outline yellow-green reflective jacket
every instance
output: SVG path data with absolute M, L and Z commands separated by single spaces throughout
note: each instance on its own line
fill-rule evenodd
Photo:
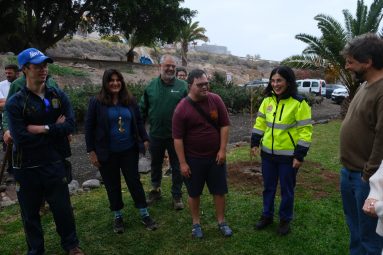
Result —
M 310 107 L 304 99 L 298 96 L 291 96 L 285 99 L 281 99 L 278 101 L 274 94 L 264 99 L 260 107 L 252 132 L 251 147 L 260 146 L 262 153 L 284 157 L 293 157 L 302 162 L 307 153 L 311 143 L 312 130 L 311 109 Z

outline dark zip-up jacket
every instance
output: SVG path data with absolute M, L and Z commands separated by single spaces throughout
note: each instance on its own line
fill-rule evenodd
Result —
M 13 153 L 13 167 L 20 168 L 40 166 L 57 161 L 62 160 L 71 155 L 69 143 L 67 136 L 73 132 L 75 127 L 74 114 L 68 98 L 64 92 L 57 88 L 49 87 L 45 86 L 45 91 L 44 100 L 32 92 L 26 87 L 22 88 L 19 92 L 12 96 L 6 104 L 6 111 L 8 115 L 9 127 L 14 142 Z M 42 134 L 33 134 L 27 131 L 27 125 L 49 125 L 49 132 Z M 65 115 L 65 123 L 56 124 L 56 121 L 60 115 Z
M 110 151 L 109 145 L 110 143 L 110 128 L 108 118 L 108 106 L 101 103 L 98 99 L 94 97 L 90 100 L 85 123 L 85 136 L 87 152 L 95 151 L 99 161 L 105 161 L 108 159 Z M 143 151 L 143 142 L 149 140 L 147 133 L 145 129 L 141 115 L 137 104 L 134 99 L 132 103 L 128 106 L 133 118 L 132 121 L 132 131 L 134 135 L 135 140 L 142 153 Z

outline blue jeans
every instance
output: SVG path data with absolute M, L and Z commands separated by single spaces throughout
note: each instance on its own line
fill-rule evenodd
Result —
M 262 158 L 262 171 L 264 187 L 263 194 L 263 216 L 270 218 L 274 217 L 274 203 L 276 191 L 277 189 L 278 179 L 280 180 L 281 200 L 279 210 L 279 214 L 280 220 L 291 221 L 293 217 L 294 199 L 294 194 L 296 182 L 296 178 L 297 170 L 292 167 L 292 162 L 279 162 L 266 158 Z
M 369 183 L 361 180 L 361 172 L 355 171 L 351 171 L 345 168 L 341 168 L 341 178 L 340 182 L 343 207 L 346 220 L 350 233 L 350 255 L 366 255 L 364 254 L 372 255 L 372 254 L 376 255 L 381 254 L 383 246 L 383 238 L 376 233 L 377 219 L 366 215 L 362 210 L 363 205 L 365 200 L 368 196 L 370 190 Z
M 170 165 L 172 169 L 172 186 L 171 191 L 173 198 L 180 198 L 182 195 L 181 189 L 183 180 L 180 171 L 179 163 L 178 158 L 176 154 L 174 146 L 174 142 L 172 138 L 165 139 L 153 137 L 150 137 L 150 142 L 151 164 L 151 182 L 153 188 L 158 188 L 161 186 L 162 176 L 162 168 L 165 152 L 166 149 L 168 152 Z

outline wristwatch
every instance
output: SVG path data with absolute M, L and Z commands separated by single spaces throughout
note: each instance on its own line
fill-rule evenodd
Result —
M 44 125 L 44 129 L 47 134 L 49 131 L 49 126 L 48 125 Z

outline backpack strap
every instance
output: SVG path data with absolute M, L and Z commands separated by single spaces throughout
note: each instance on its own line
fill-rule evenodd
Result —
M 196 109 L 198 113 L 205 118 L 206 121 L 210 124 L 219 132 L 220 132 L 220 128 L 217 124 L 217 123 L 213 121 L 209 115 L 197 104 L 188 96 L 186 96 L 186 100 L 190 103 L 190 105 L 194 107 L 195 111 Z

